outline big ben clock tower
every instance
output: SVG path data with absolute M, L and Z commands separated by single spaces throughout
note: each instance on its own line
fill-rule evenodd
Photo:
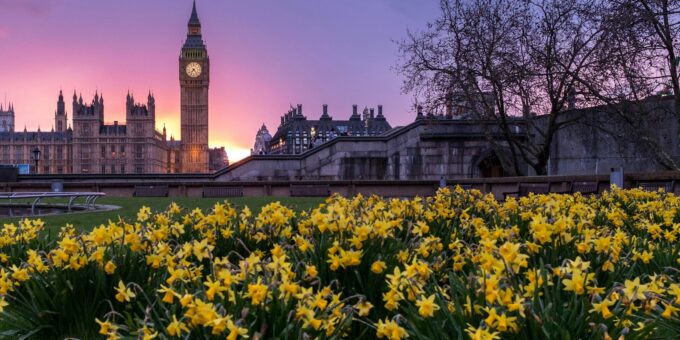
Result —
M 208 172 L 209 153 L 208 140 L 208 99 L 209 77 L 209 60 L 206 47 L 202 39 L 201 26 L 196 9 L 196 5 L 194 0 L 192 13 L 188 23 L 187 38 L 182 48 L 179 60 L 179 76 L 181 92 L 181 149 L 180 153 L 181 171 L 185 173 L 203 173 Z

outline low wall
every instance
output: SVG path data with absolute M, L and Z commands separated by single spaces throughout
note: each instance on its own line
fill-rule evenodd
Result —
M 88 191 L 103 192 L 112 197 L 133 197 L 135 185 L 168 185 L 170 197 L 202 197 L 204 187 L 213 186 L 224 187 L 228 186 L 241 187 L 245 196 L 290 196 L 290 185 L 329 185 L 331 192 L 346 196 L 352 196 L 360 193 L 364 195 L 376 194 L 387 197 L 405 197 L 433 195 L 439 186 L 439 181 L 423 180 L 368 180 L 346 181 L 240 181 L 218 182 L 210 178 L 195 177 L 191 178 L 183 177 L 174 178 L 170 176 L 163 178 L 126 178 L 105 176 L 100 178 L 90 177 L 85 180 L 64 180 L 64 191 Z M 520 183 L 549 183 L 551 192 L 563 192 L 569 190 L 572 182 L 583 181 L 596 181 L 600 192 L 609 188 L 609 175 L 583 175 L 581 176 L 546 176 L 448 180 L 447 185 L 459 184 L 493 194 L 499 199 L 503 198 L 505 192 L 512 192 L 517 190 Z M 43 176 L 22 176 L 19 182 L 0 182 L 0 192 L 50 191 L 52 182 Z M 680 172 L 661 172 L 657 173 L 629 174 L 625 176 L 625 187 L 635 187 L 641 182 L 670 181 L 679 182 L 673 187 L 676 193 L 680 193 Z

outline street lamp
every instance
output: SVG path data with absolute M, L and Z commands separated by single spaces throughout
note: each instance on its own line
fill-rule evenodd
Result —
M 37 175 L 39 172 L 38 163 L 40 159 L 40 155 L 41 153 L 40 149 L 36 146 L 33 150 L 32 152 L 32 156 L 35 163 L 35 167 L 36 173 Z

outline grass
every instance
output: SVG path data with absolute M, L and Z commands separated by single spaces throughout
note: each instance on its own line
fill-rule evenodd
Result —
M 168 198 L 164 197 L 158 198 L 122 198 L 106 197 L 98 200 L 96 204 L 114 205 L 122 207 L 114 211 L 92 212 L 47 216 L 40 217 L 49 228 L 60 228 L 67 223 L 73 224 L 78 230 L 89 230 L 96 226 L 106 223 L 110 220 L 116 220 L 120 217 L 129 221 L 136 219 L 136 214 L 142 206 L 149 206 L 154 212 L 166 209 L 171 202 L 175 202 L 185 209 L 191 210 L 199 208 L 205 211 L 211 209 L 216 202 L 223 202 L 225 198 Z M 258 213 L 263 205 L 273 202 L 278 201 L 296 211 L 303 211 L 308 210 L 323 202 L 324 198 L 284 197 L 243 197 L 225 199 L 239 207 L 248 206 L 254 213 Z M 1 218 L 0 223 L 18 222 L 21 218 Z M 64 203 L 57 200 L 45 201 L 51 203 Z

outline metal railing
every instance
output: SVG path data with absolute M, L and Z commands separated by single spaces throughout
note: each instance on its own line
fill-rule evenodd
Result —
M 94 209 L 96 200 L 100 197 L 105 196 L 105 193 L 101 192 L 0 192 L 0 200 L 9 200 L 10 206 L 13 204 L 13 200 L 26 199 L 32 199 L 31 206 L 31 215 L 34 215 L 35 211 L 35 207 L 39 204 L 42 199 L 47 198 L 68 198 L 67 208 L 69 213 L 71 211 L 73 206 L 78 206 L 74 204 L 76 199 L 81 197 L 85 198 L 85 202 L 81 205 L 86 209 Z

